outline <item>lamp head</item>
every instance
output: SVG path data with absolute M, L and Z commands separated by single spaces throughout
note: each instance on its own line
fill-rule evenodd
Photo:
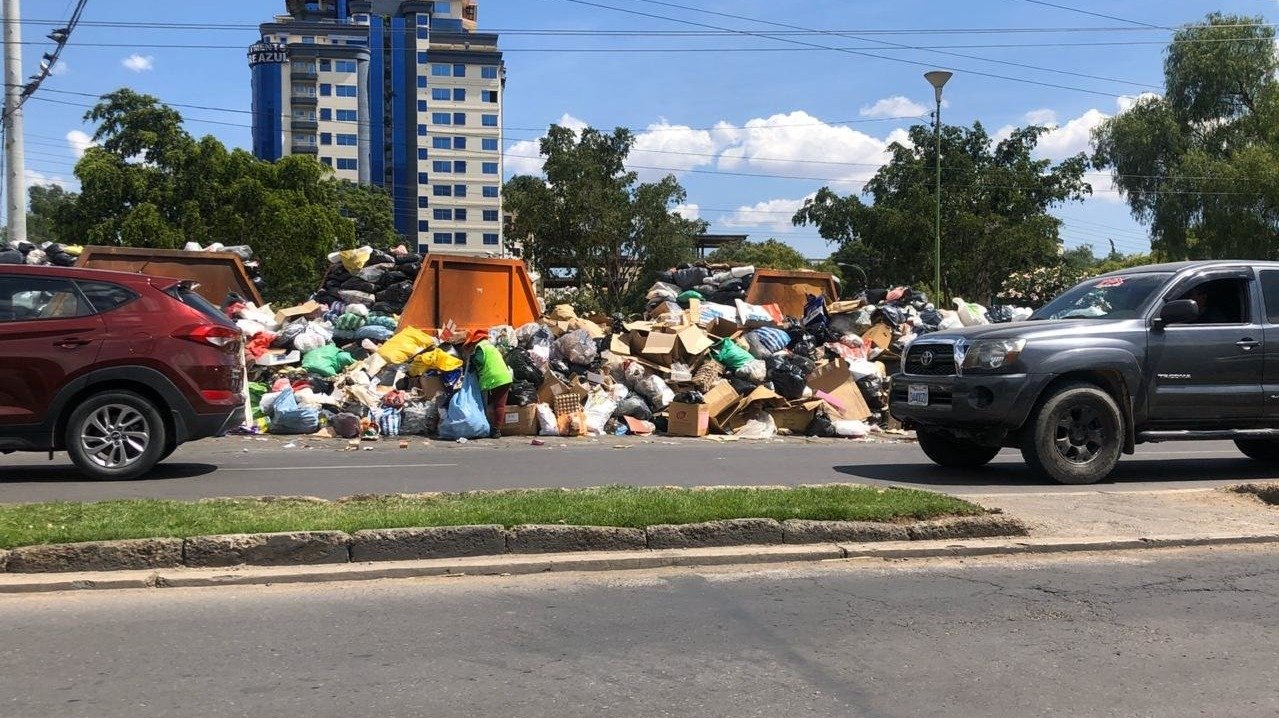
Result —
M 953 72 L 937 70 L 925 73 L 925 78 L 935 89 L 936 102 L 940 103 L 942 95 L 942 89 L 953 75 Z

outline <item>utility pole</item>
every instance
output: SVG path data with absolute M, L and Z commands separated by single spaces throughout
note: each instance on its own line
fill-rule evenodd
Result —
M 941 273 L 941 154 L 941 125 L 942 91 L 948 80 L 952 77 L 952 73 L 947 71 L 932 71 L 925 74 L 925 78 L 935 90 L 936 109 L 935 116 L 936 162 L 936 188 L 935 247 L 934 263 L 935 267 L 935 284 L 934 291 L 937 295 L 934 299 L 939 307 L 943 296 Z
M 4 82 L 4 123 L 5 181 L 8 239 L 14 243 L 27 240 L 25 169 L 23 123 L 21 105 L 24 86 L 22 81 L 21 34 L 19 0 L 3 0 Z

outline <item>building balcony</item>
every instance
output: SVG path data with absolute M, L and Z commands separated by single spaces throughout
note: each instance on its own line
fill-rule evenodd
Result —
M 317 96 L 313 94 L 305 94 L 299 93 L 291 95 L 291 101 L 293 105 L 301 105 L 316 106 L 318 102 Z
M 318 80 L 318 72 L 314 66 L 306 67 L 292 66 L 290 70 L 290 75 L 292 80 L 313 81 Z
M 306 143 L 293 143 L 291 147 L 293 154 L 307 154 L 314 155 L 318 154 L 318 147 L 316 144 Z
M 318 130 L 318 121 L 314 118 L 295 118 L 291 118 L 291 127 L 293 130 L 314 131 Z

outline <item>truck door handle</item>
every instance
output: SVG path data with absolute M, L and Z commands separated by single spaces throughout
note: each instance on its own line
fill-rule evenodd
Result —
M 55 343 L 55 346 L 65 349 L 72 349 L 84 346 L 91 342 L 88 340 L 73 338 L 61 340 Z
M 1261 344 L 1260 342 L 1250 338 L 1246 338 L 1236 342 L 1236 345 L 1246 351 L 1250 351 Z

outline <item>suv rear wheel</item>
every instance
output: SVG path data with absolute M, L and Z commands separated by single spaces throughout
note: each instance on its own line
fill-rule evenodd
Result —
M 1243 439 L 1234 441 L 1236 445 L 1243 454 L 1255 460 L 1270 463 L 1279 462 L 1279 441 L 1259 439 Z
M 958 439 L 939 432 L 918 431 L 917 435 L 921 449 L 935 463 L 946 468 L 976 468 L 988 464 L 1000 451 L 1001 447 L 988 447 L 969 440 Z
M 1106 478 L 1114 469 L 1121 454 L 1123 439 L 1123 422 L 1118 405 L 1110 395 L 1094 385 L 1082 383 L 1064 385 L 1043 400 L 1032 415 L 1022 445 L 1023 458 L 1037 472 L 1062 484 L 1091 484 Z
M 161 415 L 152 403 L 140 395 L 126 391 L 111 391 L 88 397 L 71 415 L 66 428 L 65 445 L 72 460 L 81 471 L 93 479 L 112 480 L 128 480 L 137 478 L 149 472 L 165 453 L 166 431 Z

